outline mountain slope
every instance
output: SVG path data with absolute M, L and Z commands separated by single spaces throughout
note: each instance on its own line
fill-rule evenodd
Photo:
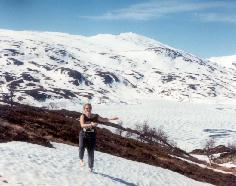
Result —
M 38 32 L 19 32 L 4 30 L 0 30 L 0 68 L 1 74 L 0 78 L 1 90 L 4 93 L 8 92 L 9 87 L 13 87 L 16 93 L 14 99 L 26 103 L 40 105 L 62 100 L 80 102 L 88 101 L 99 103 L 116 102 L 131 102 L 148 97 L 151 99 L 164 98 L 180 100 L 193 99 L 202 99 L 211 97 L 236 98 L 236 71 L 232 69 L 226 69 L 216 64 L 187 53 L 162 44 L 154 40 L 132 33 L 126 33 L 118 35 L 110 35 L 106 34 L 89 37 L 71 35 L 60 33 Z
M 213 57 L 209 58 L 209 60 L 217 63 L 222 66 L 224 66 L 230 68 L 236 68 L 236 55 L 231 55 L 233 56 L 229 56 Z

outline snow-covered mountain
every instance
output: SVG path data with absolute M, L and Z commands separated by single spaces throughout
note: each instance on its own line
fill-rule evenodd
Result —
M 26 103 L 40 105 L 61 100 L 74 101 L 78 103 L 88 101 L 97 103 L 116 102 L 131 102 L 148 97 L 151 99 L 164 98 L 180 100 L 190 99 L 217 98 L 236 98 L 236 69 L 227 69 L 207 60 L 201 59 L 191 54 L 181 51 L 160 43 L 152 39 L 132 33 L 125 33 L 118 35 L 114 35 L 102 34 L 90 37 L 72 35 L 61 33 L 16 31 L 0 30 L 0 76 L 1 92 L 8 93 L 10 85 L 15 91 L 14 99 Z
M 209 58 L 210 61 L 215 62 L 222 66 L 230 68 L 235 68 L 236 70 L 236 55 L 233 55 L 229 56 L 225 56 L 217 57 L 213 57 Z

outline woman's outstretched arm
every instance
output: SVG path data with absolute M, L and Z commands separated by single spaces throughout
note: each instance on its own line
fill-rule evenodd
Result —
M 114 120 L 118 120 L 120 118 L 116 117 L 108 118 L 104 118 L 99 116 L 98 119 L 99 122 L 108 122 Z

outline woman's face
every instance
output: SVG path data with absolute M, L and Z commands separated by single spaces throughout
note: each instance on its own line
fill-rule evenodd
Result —
M 91 114 L 92 108 L 90 105 L 86 105 L 84 108 L 84 113 L 87 114 Z

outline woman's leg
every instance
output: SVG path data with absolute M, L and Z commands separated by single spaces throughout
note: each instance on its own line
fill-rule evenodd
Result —
M 91 171 L 92 171 L 94 164 L 94 148 L 90 147 L 87 148 L 88 154 L 88 165 Z
M 84 164 L 83 160 L 85 148 L 84 137 L 83 132 L 80 132 L 79 137 L 79 151 L 80 165 L 83 166 Z
M 92 136 L 89 141 L 87 148 L 88 156 L 88 165 L 90 169 L 90 171 L 92 171 L 94 166 L 94 154 L 96 143 L 96 135 L 94 134 L 92 134 Z

